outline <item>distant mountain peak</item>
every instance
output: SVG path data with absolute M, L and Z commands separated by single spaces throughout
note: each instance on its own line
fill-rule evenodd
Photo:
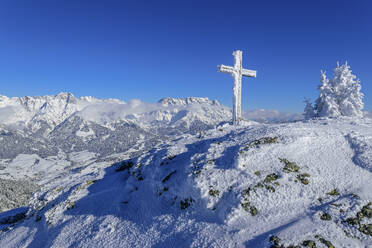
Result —
M 76 99 L 74 95 L 72 93 L 68 92 L 60 92 L 59 94 L 55 95 L 55 98 L 66 99 L 71 99 L 75 98 Z
M 220 103 L 216 100 L 210 100 L 209 98 L 205 97 L 197 97 L 177 98 L 173 98 L 167 97 L 169 98 L 164 98 L 158 101 L 161 104 L 165 106 L 180 105 L 200 104 L 204 104 L 220 106 Z

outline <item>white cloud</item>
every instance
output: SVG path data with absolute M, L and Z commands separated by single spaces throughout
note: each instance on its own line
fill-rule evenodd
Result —
M 78 113 L 86 120 L 102 123 L 121 120 L 126 118 L 126 116 L 136 114 L 141 114 L 158 110 L 166 108 L 158 103 L 149 103 L 143 102 L 138 99 L 132 99 L 127 103 L 121 104 L 123 103 L 102 103 L 91 105 L 83 109 L 83 110 Z

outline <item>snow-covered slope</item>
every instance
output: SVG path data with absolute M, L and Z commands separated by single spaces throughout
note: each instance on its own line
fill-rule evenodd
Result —
M 151 150 L 112 165 L 108 162 L 81 153 L 71 157 L 75 161 L 70 170 L 55 171 L 49 175 L 49 179 L 42 182 L 43 186 L 32 198 L 29 209 L 23 208 L 2 213 L 0 219 L 4 229 L 0 234 L 0 247 L 271 247 L 288 247 L 301 244 L 308 247 L 337 247 L 372 247 L 371 205 L 372 197 L 372 119 L 355 120 L 349 119 L 324 120 L 279 124 L 249 124 L 238 128 L 224 125 L 197 135 L 186 134 L 179 138 L 156 146 Z M 38 158 L 42 164 L 47 161 Z

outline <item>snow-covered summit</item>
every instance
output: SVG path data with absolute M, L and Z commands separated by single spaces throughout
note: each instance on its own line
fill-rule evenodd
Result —
M 371 247 L 372 175 L 372 119 L 341 118 L 277 124 L 256 124 L 238 128 L 227 125 L 221 125 L 200 135 L 184 135 L 174 140 L 160 144 L 148 151 L 139 153 L 115 164 L 95 159 L 91 154 L 78 153 L 70 154 L 69 159 L 74 162 L 65 169 L 57 166 L 55 158 L 37 158 L 41 167 L 51 164 L 47 180 L 42 180 L 43 186 L 32 198 L 29 210 L 23 208 L 0 214 L 1 228 L 9 228 L 0 233 L 0 247 L 7 247 L 174 247 Z M 33 158 L 30 168 L 36 167 Z

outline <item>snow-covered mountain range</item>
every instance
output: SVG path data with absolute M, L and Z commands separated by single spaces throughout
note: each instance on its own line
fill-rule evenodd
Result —
M 134 147 L 141 148 L 150 148 L 155 144 L 179 135 L 187 133 L 194 134 L 199 133 L 214 127 L 219 123 L 229 121 L 231 117 L 231 110 L 217 102 L 204 98 L 189 97 L 184 99 L 170 98 L 165 98 L 156 103 L 146 103 L 139 100 L 132 100 L 126 103 L 117 99 L 99 99 L 91 97 L 76 97 L 70 93 L 61 93 L 53 96 L 19 97 L 12 97 L 0 96 L 0 158 L 13 158 L 20 154 L 31 154 L 36 153 L 42 157 L 55 155 L 59 152 L 77 152 L 87 150 L 104 156 L 115 153 L 125 152 Z M 261 122 L 284 121 L 301 119 L 301 115 L 291 114 L 284 114 L 274 110 L 256 110 L 254 111 L 246 111 L 242 114 L 248 119 Z
M 190 133 L 194 134 L 211 128 L 220 122 L 229 120 L 231 116 L 230 110 L 217 102 L 204 98 L 196 98 L 192 97 L 183 99 L 165 98 L 156 103 L 150 104 L 137 100 L 132 100 L 127 103 L 114 99 L 103 100 L 90 97 L 83 97 L 77 98 L 70 93 L 62 93 L 53 96 L 10 98 L 0 95 L 0 158 L 12 158 L 22 153 L 36 153 L 41 156 L 56 155 L 60 150 L 67 152 L 88 150 L 104 156 L 113 153 L 125 152 L 132 147 L 137 146 L 150 147 L 159 142 L 184 133 Z
M 138 100 L 131 100 L 128 104 L 117 99 L 110 99 L 104 100 L 91 97 L 84 97 L 76 98 L 72 93 L 61 93 L 53 96 L 19 97 L 9 98 L 5 96 L 0 96 L 0 123 L 7 125 L 13 125 L 27 128 L 35 132 L 45 131 L 50 132 L 57 126 L 61 124 L 67 119 L 75 115 L 86 121 L 91 121 L 100 124 L 109 124 L 114 122 L 127 121 L 131 121 L 140 123 L 144 125 L 150 125 L 156 122 L 163 122 L 175 124 L 180 119 L 186 116 L 185 111 L 193 110 L 193 116 L 187 116 L 191 119 L 200 118 L 205 122 L 215 122 L 217 118 L 223 118 L 217 114 L 228 115 L 228 110 L 222 106 L 216 101 L 211 101 L 206 98 L 199 98 L 191 97 L 183 99 L 165 98 L 154 104 L 147 104 Z M 212 115 L 203 117 L 208 112 Z

